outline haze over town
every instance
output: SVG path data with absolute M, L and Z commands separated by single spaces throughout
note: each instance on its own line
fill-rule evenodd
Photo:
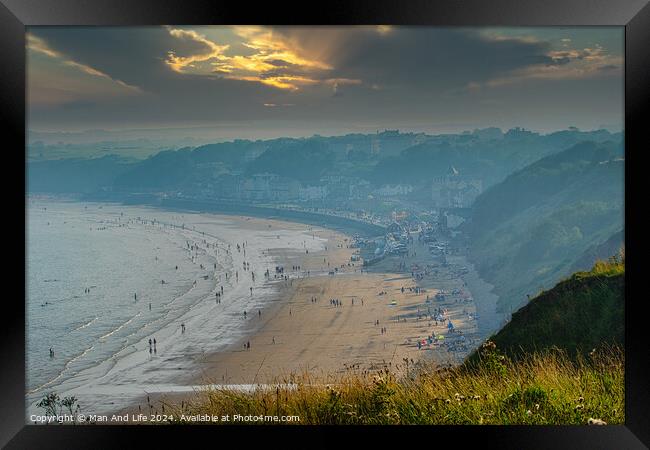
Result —
M 614 351 L 605 366 L 580 367 L 585 379 L 618 380 L 589 392 L 573 392 L 574 366 L 535 352 L 559 348 L 576 361 L 598 346 L 623 343 L 624 223 L 623 28 L 524 28 L 165 26 L 120 28 L 30 27 L 27 34 L 28 83 L 27 136 L 28 299 L 28 403 L 33 411 L 49 390 L 76 398 L 94 413 L 141 409 L 150 392 L 187 401 L 195 387 L 230 386 L 244 405 L 266 395 L 254 387 L 289 373 L 314 375 L 316 398 L 337 399 L 333 390 L 319 397 L 319 390 L 337 376 L 353 376 L 352 386 L 370 386 L 347 394 L 346 413 L 317 405 L 310 416 L 315 423 L 448 423 L 471 390 L 476 410 L 463 409 L 463 423 L 583 423 L 593 419 L 622 424 L 622 352 Z M 438 417 L 428 406 L 455 393 L 441 392 L 436 369 L 449 366 L 469 367 L 479 353 L 494 364 L 472 376 L 492 375 L 445 402 Z M 416 395 L 403 411 L 424 408 L 412 417 L 395 412 L 366 415 Z M 374 400 L 395 391 L 404 397 L 366 408 L 361 397 L 367 390 Z M 564 410 L 579 395 L 608 409 Z M 197 411 L 210 411 L 224 399 L 217 394 L 197 401 Z M 481 382 L 503 408 L 496 415 L 486 393 L 472 393 Z M 408 384 L 416 377 L 434 387 L 422 394 Z M 547 388 L 561 393 L 557 404 L 545 403 Z M 533 358 L 534 364 L 515 365 L 518 357 Z M 363 377 L 391 373 L 384 382 Z M 608 377 L 594 377 L 589 370 L 606 372 Z M 532 373 L 535 366 L 553 369 Z

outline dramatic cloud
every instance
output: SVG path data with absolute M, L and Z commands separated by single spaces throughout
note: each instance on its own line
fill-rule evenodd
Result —
M 232 29 L 235 35 L 242 39 L 241 45 L 252 52 L 248 54 L 238 54 L 231 51 L 230 45 L 220 45 L 193 30 L 169 29 L 170 35 L 180 39 L 190 39 L 205 46 L 205 51 L 183 57 L 177 56 L 174 51 L 170 51 L 166 62 L 174 70 L 180 73 L 208 75 L 216 74 L 222 78 L 258 82 L 281 89 L 298 90 L 301 86 L 319 83 L 319 79 L 314 77 L 320 72 L 331 70 L 329 65 L 300 55 L 298 50 L 279 36 L 274 35 L 273 31 L 259 27 L 245 27 L 239 26 Z
M 30 128 L 43 129 L 191 126 L 226 126 L 230 129 L 248 129 L 266 124 L 280 130 L 285 126 L 305 130 L 338 129 L 342 132 L 362 129 L 393 128 L 429 129 L 455 127 L 534 125 L 541 129 L 568 123 L 585 126 L 622 122 L 622 98 L 623 30 L 610 28 L 535 28 L 521 29 L 406 27 L 381 25 L 352 27 L 322 26 L 307 27 L 217 26 L 113 27 L 30 27 L 28 38 L 28 92 Z
M 110 80 L 126 89 L 137 92 L 142 92 L 139 87 L 130 85 L 121 80 L 112 77 L 90 66 L 73 60 L 68 58 L 63 54 L 50 48 L 45 41 L 29 33 L 27 35 L 27 44 L 28 50 L 43 54 L 49 57 L 57 60 L 62 64 L 75 68 L 84 73 L 93 76 L 103 78 Z
M 597 44 L 593 48 L 550 50 L 546 53 L 550 60 L 537 64 L 533 64 L 507 72 L 501 76 L 490 79 L 482 83 L 476 82 L 469 82 L 466 89 L 473 91 L 487 87 L 499 87 L 528 80 L 555 80 L 584 79 L 602 76 L 611 76 L 613 71 L 618 71 L 622 77 L 623 59 L 622 55 L 613 55 L 609 53 L 601 46 Z M 565 44 L 572 40 L 566 38 L 561 40 Z

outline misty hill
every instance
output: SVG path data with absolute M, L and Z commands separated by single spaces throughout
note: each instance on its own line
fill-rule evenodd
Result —
M 623 229 L 624 197 L 624 169 L 623 150 L 620 144 L 587 142 L 578 144 L 562 152 L 548 156 L 510 175 L 502 182 L 491 187 L 476 199 L 470 220 L 462 226 L 470 237 L 471 257 L 483 278 L 495 286 L 495 292 L 500 296 L 499 307 L 505 313 L 513 311 L 524 302 L 528 295 L 533 296 L 543 288 L 551 286 L 581 264 L 589 263 L 588 252 L 611 239 Z
M 188 148 L 175 151 L 164 151 L 150 157 L 136 164 L 128 171 L 117 176 L 113 183 L 117 189 L 124 190 L 156 189 L 160 190 L 173 189 L 183 185 L 191 179 L 195 166 L 195 162 L 190 158 L 192 151 Z
M 580 142 L 586 141 L 603 142 L 607 140 L 617 141 L 621 139 L 620 134 L 611 134 L 605 130 L 582 132 L 575 129 L 560 131 L 544 135 L 516 128 L 503 133 L 498 129 L 486 129 L 458 135 L 446 135 L 434 137 L 402 151 L 399 155 L 385 158 L 378 162 L 373 171 L 371 180 L 375 182 L 412 183 L 416 181 L 426 181 L 436 176 L 442 176 L 449 167 L 453 166 L 468 177 L 482 179 L 485 187 L 501 181 L 509 174 L 548 155 L 562 151 Z
M 579 353 L 584 355 L 604 344 L 624 345 L 624 303 L 625 270 L 624 261 L 612 258 L 609 262 L 599 261 L 589 272 L 577 272 L 551 289 L 530 300 L 526 305 L 512 315 L 510 322 L 491 338 L 500 350 L 511 356 L 518 356 L 555 347 L 567 351 L 569 355 L 575 356 Z
M 605 130 L 587 132 L 571 129 L 544 135 L 516 128 L 504 133 L 496 127 L 458 134 L 428 135 L 421 133 L 403 133 L 393 130 L 370 134 L 353 134 L 332 137 L 314 136 L 307 138 L 282 138 L 267 140 L 240 140 L 162 151 L 136 162 L 126 171 L 113 171 L 111 159 L 98 159 L 92 164 L 108 164 L 102 171 L 116 176 L 87 180 L 84 166 L 79 164 L 80 159 L 66 159 L 53 165 L 60 171 L 65 170 L 68 177 L 77 177 L 76 189 L 86 192 L 96 187 L 100 180 L 105 187 L 123 191 L 181 191 L 186 195 L 221 196 L 225 191 L 218 186 L 232 185 L 233 177 L 267 173 L 298 181 L 306 185 L 317 185 L 322 175 L 332 175 L 367 181 L 375 187 L 390 184 L 408 184 L 413 186 L 411 199 L 425 205 L 431 197 L 431 181 L 435 176 L 443 174 L 451 164 L 464 175 L 483 180 L 484 188 L 500 181 L 512 172 L 549 154 L 557 153 L 578 142 L 586 140 L 600 141 L 621 139 L 620 133 L 612 134 Z M 30 160 L 28 169 L 40 167 L 36 161 Z M 63 187 L 52 185 L 52 192 L 59 192 Z M 72 189 L 71 185 L 66 181 L 67 189 Z
M 284 143 L 275 143 L 267 150 L 248 164 L 245 172 L 250 175 L 266 172 L 289 178 L 295 179 L 308 184 L 313 184 L 318 181 L 323 174 L 334 166 L 334 154 L 325 143 L 312 140 L 296 141 Z
M 113 183 L 115 179 L 127 172 L 135 165 L 133 160 L 112 155 L 90 159 L 64 159 L 29 162 L 27 176 L 27 187 L 29 192 L 36 193 L 46 192 L 51 193 L 90 193 Z
M 583 271 L 592 266 L 599 260 L 605 260 L 610 255 L 616 254 L 620 249 L 625 247 L 625 233 L 623 229 L 609 237 L 605 242 L 591 246 L 578 258 L 570 270 L 572 272 Z

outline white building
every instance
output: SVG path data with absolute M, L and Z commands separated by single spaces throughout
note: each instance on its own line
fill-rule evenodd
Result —
M 261 200 L 284 201 L 290 200 L 298 198 L 299 185 L 298 181 L 281 177 L 275 174 L 265 173 L 252 175 L 250 178 L 243 180 L 240 186 L 241 198 L 249 200 Z
M 397 185 L 383 185 L 374 192 L 381 197 L 388 197 L 405 196 L 413 191 L 413 185 L 408 185 L 399 184 Z
M 327 186 L 308 186 L 302 187 L 302 185 L 299 189 L 299 199 L 302 201 L 308 201 L 323 200 L 327 197 L 328 191 Z
M 446 176 L 438 177 L 434 178 L 432 185 L 432 198 L 434 207 L 447 208 L 465 208 L 470 206 L 482 191 L 482 181 L 475 179 L 469 179 L 462 177 L 458 171 L 452 166 Z

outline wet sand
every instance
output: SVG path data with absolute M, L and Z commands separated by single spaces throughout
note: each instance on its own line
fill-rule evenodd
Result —
M 424 356 L 440 364 L 457 363 L 457 356 L 436 347 L 418 350 L 416 342 L 430 335 L 447 334 L 446 323 L 438 323 L 426 317 L 428 308 L 444 307 L 457 330 L 462 330 L 469 339 L 475 331 L 475 324 L 463 317 L 462 310 L 472 310 L 468 304 L 452 306 L 449 302 L 425 303 L 427 296 L 433 298 L 440 288 L 449 289 L 457 284 L 444 278 L 455 278 L 448 270 L 416 283 L 409 273 L 398 273 L 390 266 L 398 257 L 388 258 L 368 272 L 361 272 L 361 264 L 351 265 L 350 258 L 354 250 L 347 248 L 346 236 L 335 232 L 323 231 L 320 236 L 328 239 L 327 251 L 309 255 L 297 255 L 291 252 L 285 256 L 292 265 L 300 265 L 303 272 L 310 269 L 311 276 L 280 283 L 280 299 L 276 306 L 253 316 L 256 330 L 237 347 L 210 355 L 200 362 L 200 372 L 195 383 L 218 384 L 244 384 L 267 383 L 288 378 L 293 374 L 308 373 L 312 376 L 339 374 L 353 366 L 362 370 L 382 369 L 385 365 L 398 373 L 402 370 L 404 357 L 414 361 Z M 314 272 L 331 270 L 335 267 L 339 270 L 333 275 L 313 276 Z M 408 289 L 419 285 L 427 288 L 418 294 Z M 330 299 L 338 299 L 343 305 L 338 307 L 330 304 Z M 405 259 L 408 263 L 419 260 L 416 256 Z M 250 349 L 243 348 L 250 341 Z
M 355 250 L 348 248 L 349 238 L 338 232 L 320 229 L 315 236 L 327 239 L 327 250 L 307 254 L 288 250 L 271 250 L 274 255 L 286 261 L 285 269 L 291 280 L 276 282 L 279 290 L 276 301 L 264 310 L 250 312 L 248 336 L 226 350 L 210 354 L 195 362 L 196 371 L 191 380 L 191 385 L 238 385 L 261 384 L 288 381 L 295 375 L 309 374 L 310 378 L 323 381 L 330 377 L 339 375 L 350 369 L 371 371 L 388 368 L 398 375 L 405 373 L 405 358 L 411 363 L 424 359 L 438 365 L 458 364 L 481 340 L 477 322 L 470 316 L 477 313 L 473 300 L 450 295 L 443 301 L 434 301 L 435 294 L 442 290 L 448 293 L 455 289 L 468 289 L 457 263 L 437 267 L 417 281 L 411 275 L 411 268 L 422 268 L 433 261 L 424 243 L 415 242 L 409 246 L 409 256 L 391 256 L 363 270 L 360 262 L 351 263 L 350 258 Z M 441 307 L 455 326 L 456 333 L 448 333 L 447 323 L 432 321 L 426 314 Z M 186 393 L 151 394 L 154 403 L 160 400 L 180 402 L 194 396 Z M 446 336 L 440 343 L 418 349 L 417 342 L 432 334 Z M 453 349 L 462 335 L 468 345 L 462 349 Z M 340 299 L 342 306 L 332 306 L 329 299 Z M 327 273 L 336 267 L 338 271 L 332 276 Z M 401 262 L 406 264 L 406 269 L 399 270 Z M 292 271 L 294 265 L 300 267 L 300 271 Z M 415 286 L 421 287 L 420 293 L 415 293 Z M 250 349 L 244 347 L 249 341 Z

